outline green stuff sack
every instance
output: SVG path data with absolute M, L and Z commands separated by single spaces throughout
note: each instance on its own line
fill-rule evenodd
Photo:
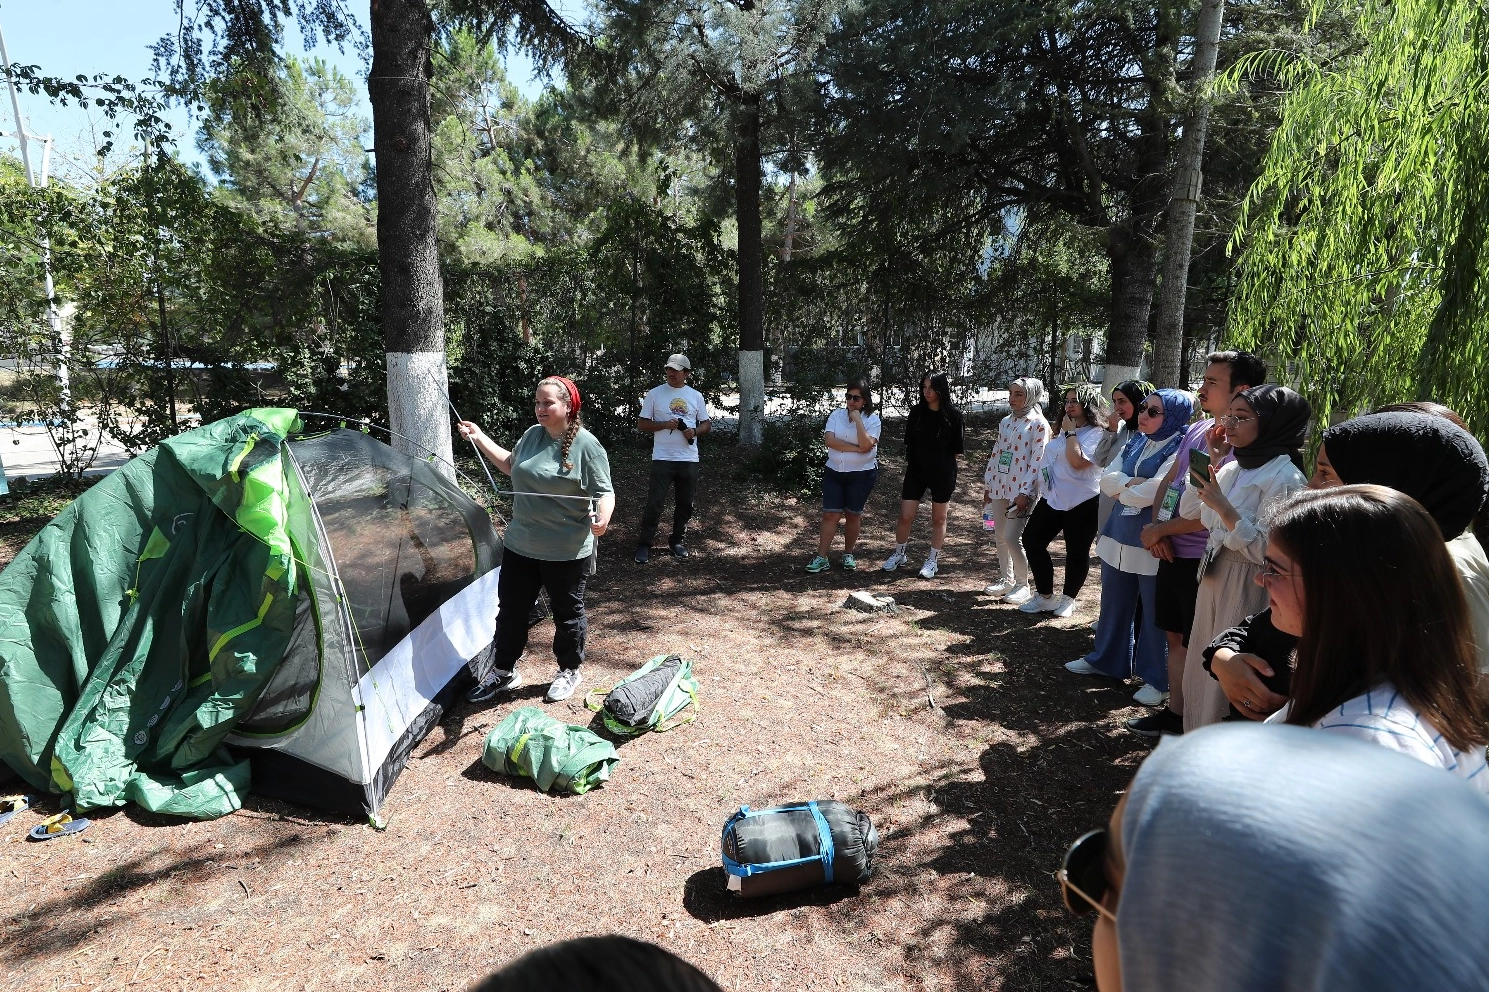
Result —
M 487 737 L 482 760 L 484 765 L 497 773 L 531 778 L 543 792 L 556 790 L 582 794 L 607 781 L 619 757 L 613 745 L 584 728 L 569 725 L 549 717 L 539 707 L 524 707 L 511 712 Z

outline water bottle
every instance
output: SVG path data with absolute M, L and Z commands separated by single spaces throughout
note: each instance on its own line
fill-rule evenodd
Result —
M 990 503 L 984 505 L 983 516 L 983 525 L 986 531 L 995 532 L 996 524 L 995 514 Z

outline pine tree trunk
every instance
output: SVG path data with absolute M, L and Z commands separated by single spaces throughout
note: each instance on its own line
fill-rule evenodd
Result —
M 748 446 L 760 445 L 763 435 L 764 377 L 763 293 L 763 246 L 761 219 L 762 166 L 759 135 L 760 121 L 760 98 L 758 94 L 747 94 L 739 101 L 735 149 L 735 184 L 738 237 L 739 411 L 739 443 Z
M 380 278 L 380 303 L 385 341 L 389 410 L 394 446 L 420 459 L 434 455 L 436 467 L 453 479 L 450 419 L 446 412 L 447 381 L 441 276 L 436 243 L 436 205 L 432 173 L 430 119 L 431 48 L 434 24 L 428 0 L 371 0 L 371 29 L 373 58 L 368 87 L 373 114 L 378 204 L 377 230 Z
M 1172 83 L 1176 57 L 1172 7 L 1159 4 L 1155 47 L 1148 70 L 1154 81 L 1150 84 L 1147 109 L 1139 116 L 1140 133 L 1135 171 L 1138 178 L 1131 190 L 1128 217 L 1109 230 L 1108 249 L 1112 275 L 1112 307 L 1102 383 L 1103 392 L 1107 394 L 1122 380 L 1138 377 L 1149 332 L 1153 298 L 1158 276 L 1158 226 L 1167 202 L 1166 171 L 1172 138 L 1171 110 L 1164 81 Z
M 1195 223 L 1201 190 L 1204 147 L 1211 101 L 1208 89 L 1214 75 L 1224 17 L 1224 0 L 1203 0 L 1196 28 L 1196 47 L 1191 70 L 1192 103 L 1180 146 L 1167 220 L 1166 245 L 1154 353 L 1153 381 L 1159 386 L 1187 387 L 1184 353 L 1184 314 Z

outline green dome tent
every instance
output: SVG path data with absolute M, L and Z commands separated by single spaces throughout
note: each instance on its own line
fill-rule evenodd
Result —
M 414 746 L 429 732 L 466 675 L 490 666 L 500 545 L 487 513 L 430 466 L 350 429 L 299 438 L 295 410 L 257 409 L 174 437 L 103 479 L 45 527 L 0 575 L 0 759 L 34 788 L 69 794 L 76 811 L 136 802 L 150 810 L 206 820 L 235 811 L 248 790 L 320 807 L 365 812 L 373 819 Z

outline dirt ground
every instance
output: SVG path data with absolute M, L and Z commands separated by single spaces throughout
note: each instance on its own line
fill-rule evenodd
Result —
M 585 687 L 610 683 L 659 652 L 692 657 L 703 687 L 698 723 L 625 743 L 611 783 L 583 797 L 549 796 L 483 768 L 483 737 L 515 706 L 539 704 L 551 670 L 550 623 L 537 627 L 525 671 L 530 686 L 492 706 L 459 705 L 416 751 L 384 806 L 387 829 L 262 798 L 219 822 L 184 822 L 127 808 L 104 813 L 83 836 L 34 844 L 23 837 L 38 815 L 22 814 L 0 829 L 0 965 L 6 989 L 304 989 L 342 987 L 460 990 L 524 951 L 575 935 L 618 932 L 657 942 L 702 967 L 726 989 L 1090 989 L 1089 924 L 1064 912 L 1053 874 L 1069 840 L 1103 821 L 1151 744 L 1121 729 L 1121 720 L 1140 712 L 1121 682 L 1070 676 L 1060 666 L 1089 649 L 1098 590 L 1095 572 L 1073 619 L 1029 616 L 980 594 L 994 572 L 992 542 L 979 523 L 980 473 L 993 432 L 972 429 L 940 576 L 925 582 L 909 567 L 892 576 L 876 568 L 889 549 L 898 494 L 898 445 L 886 444 L 886 464 L 865 518 L 860 571 L 807 575 L 819 504 L 777 496 L 748 479 L 731 447 L 707 444 L 690 560 L 659 554 L 645 567 L 630 561 L 648 465 L 641 444 L 611 449 L 621 506 L 588 597 L 591 624 Z M 838 798 L 869 813 L 882 835 L 875 876 L 867 883 L 750 902 L 727 894 L 719 857 L 719 827 L 740 805 L 763 806 L 811 798 Z M 890 593 L 903 608 L 899 616 L 867 615 L 835 608 L 857 589 Z M 0 520 L 0 556 L 8 562 L 41 519 Z M 591 720 L 577 697 L 546 710 L 574 724 Z M 924 511 L 910 546 L 916 566 L 927 544 Z

